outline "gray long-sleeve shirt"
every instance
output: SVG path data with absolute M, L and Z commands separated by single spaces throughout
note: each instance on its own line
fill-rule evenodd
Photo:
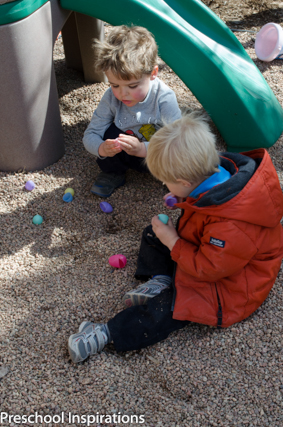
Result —
M 147 148 L 150 138 L 156 131 L 167 123 L 173 122 L 181 117 L 181 112 L 178 105 L 175 93 L 162 81 L 157 78 L 151 81 L 148 93 L 144 101 L 138 103 L 132 107 L 128 107 L 125 105 L 114 96 L 111 88 L 107 89 L 93 115 L 89 125 L 84 133 L 83 142 L 86 149 L 92 154 L 99 157 L 98 150 L 100 145 L 103 141 L 104 133 L 113 122 L 120 130 L 134 135 L 144 142 Z

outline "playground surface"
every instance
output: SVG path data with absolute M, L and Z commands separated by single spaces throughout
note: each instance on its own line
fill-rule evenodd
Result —
M 283 343 L 283 276 L 282 269 L 267 300 L 250 318 L 228 329 L 219 331 L 205 326 L 193 325 L 173 334 L 165 341 L 140 351 L 118 354 L 111 345 L 106 347 L 102 353 L 78 365 L 72 364 L 67 353 L 67 339 L 85 319 L 104 322 L 122 309 L 122 297 L 132 286 L 141 232 L 156 213 L 167 213 L 161 200 L 167 189 L 150 176 L 129 172 L 125 186 L 117 190 L 108 200 L 114 209 L 112 214 L 104 214 L 99 207 L 100 199 L 90 194 L 89 190 L 98 170 L 95 161 L 84 149 L 81 141 L 83 133 L 99 100 L 108 86 L 104 83 L 84 85 L 81 73 L 65 68 L 62 39 L 57 40 L 54 51 L 54 57 L 64 135 L 66 143 L 66 153 L 61 160 L 41 171 L 8 173 L 0 172 L 0 412 L 29 416 L 36 412 L 44 416 L 56 417 L 52 423 L 1 423 L 5 426 L 79 426 L 83 415 L 144 415 L 144 424 L 100 421 L 89 424 L 96 427 L 116 426 L 175 427 L 209 427 L 213 426 L 234 427 L 281 427 L 283 419 L 282 347 Z M 266 64 L 256 59 L 254 48 L 255 33 L 267 22 L 283 23 L 282 3 L 260 3 L 229 0 L 211 1 L 211 8 L 232 28 L 246 30 L 235 34 L 261 71 L 283 107 L 283 61 L 278 60 Z M 170 68 L 161 62 L 160 78 L 176 91 L 180 106 L 198 110 L 201 106 L 196 99 Z M 283 188 L 283 134 L 269 150 Z M 108 258 L 115 253 L 123 253 L 129 261 L 124 269 L 114 270 L 108 263 Z M 73 188 L 75 192 L 73 201 L 67 204 L 61 199 L 67 187 Z M 31 193 L 23 189 L 27 180 L 33 180 L 36 186 Z M 37 214 L 43 217 L 43 223 L 37 226 L 32 224 L 32 217 Z M 225 145 L 218 134 L 218 148 L 225 151 Z M 178 213 L 174 212 L 171 217 L 176 221 Z

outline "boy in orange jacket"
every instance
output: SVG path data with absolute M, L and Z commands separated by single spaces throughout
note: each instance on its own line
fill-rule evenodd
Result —
M 176 228 L 170 219 L 166 225 L 156 216 L 152 218 L 151 225 L 143 231 L 135 278 L 148 280 L 136 289 L 129 291 L 123 299 L 127 308 L 115 316 L 106 324 L 82 323 L 78 332 L 69 338 L 69 352 L 73 362 L 79 362 L 102 350 L 112 340 L 117 351 L 128 351 L 143 348 L 165 339 L 171 332 L 185 327 L 190 321 L 217 327 L 227 327 L 246 318 L 256 310 L 267 297 L 274 283 L 281 265 L 283 253 L 283 233 L 280 221 L 283 214 L 283 197 L 276 171 L 266 150 L 260 149 L 241 154 L 237 153 L 225 153 L 218 155 L 215 146 L 215 138 L 203 117 L 190 114 L 160 129 L 152 138 L 148 147 L 147 164 L 151 173 L 166 184 L 170 192 L 164 198 L 173 195 L 178 199 L 173 209 L 180 208 L 181 212 Z

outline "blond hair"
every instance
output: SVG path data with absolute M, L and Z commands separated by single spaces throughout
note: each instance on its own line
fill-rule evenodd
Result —
M 146 162 L 150 171 L 155 177 L 161 181 L 169 183 L 176 183 L 178 179 L 182 179 L 191 183 L 198 183 L 214 173 L 218 172 L 219 158 L 215 145 L 215 136 L 210 129 L 206 118 L 195 113 L 190 113 L 158 130 L 151 138 L 148 148 Z
M 121 26 L 113 27 L 103 42 L 95 40 L 95 47 L 97 54 L 97 60 L 95 66 L 96 70 L 104 72 L 110 70 L 115 76 L 124 80 L 130 80 L 133 78 L 140 78 L 145 74 L 149 75 L 153 70 L 157 62 L 157 46 L 153 35 L 145 28 L 137 26 L 130 27 L 123 25 Z

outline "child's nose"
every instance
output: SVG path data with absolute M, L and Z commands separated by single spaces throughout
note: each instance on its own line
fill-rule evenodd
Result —
M 128 88 L 126 87 L 122 87 L 120 88 L 121 92 L 120 92 L 122 97 L 127 95 L 128 91 Z

